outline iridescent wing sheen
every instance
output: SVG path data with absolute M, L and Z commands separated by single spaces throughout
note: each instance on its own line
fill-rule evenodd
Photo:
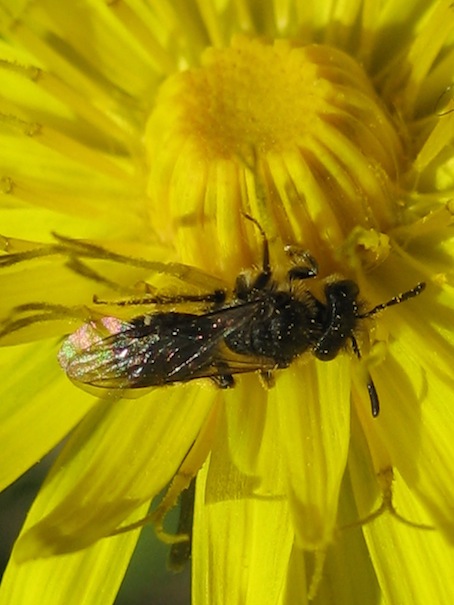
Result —
M 164 385 L 176 382 L 186 382 L 196 378 L 218 376 L 273 369 L 275 362 L 268 358 L 239 355 L 229 350 L 223 339 L 247 324 L 260 310 L 260 300 L 231 306 L 200 315 L 174 312 L 140 316 L 128 322 L 124 322 L 112 317 L 106 317 L 100 322 L 91 322 L 84 325 L 64 342 L 59 354 L 59 362 L 72 380 L 81 384 L 109 389 L 133 389 Z

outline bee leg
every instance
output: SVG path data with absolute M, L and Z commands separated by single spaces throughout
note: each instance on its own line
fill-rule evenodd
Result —
M 202 302 L 211 303 L 215 308 L 221 306 L 225 302 L 226 296 L 226 291 L 219 289 L 210 293 L 200 294 L 177 295 L 173 296 L 164 294 L 152 295 L 147 294 L 139 298 L 132 298 L 112 301 L 99 299 L 96 294 L 93 297 L 93 303 L 99 305 L 113 305 L 117 306 L 142 305 L 173 305 L 182 304 L 190 302 Z
M 285 251 L 292 261 L 294 266 L 288 271 L 288 280 L 302 280 L 312 278 L 318 276 L 318 264 L 315 258 L 306 250 L 293 246 L 286 246 Z
M 269 389 L 273 387 L 275 383 L 274 374 L 270 371 L 260 371 L 259 375 L 262 385 L 267 389 Z
M 232 388 L 234 385 L 234 379 L 232 375 L 230 374 L 218 374 L 220 375 L 212 376 L 210 377 L 215 384 L 220 388 L 223 389 Z
M 235 297 L 241 300 L 248 300 L 248 296 L 250 295 L 251 290 L 251 286 L 247 278 L 244 274 L 239 274 L 236 280 L 234 292 Z
M 218 362 L 216 366 L 217 373 L 210 377 L 213 381 L 219 388 L 224 389 L 230 388 L 234 386 L 234 379 L 232 375 L 229 371 L 228 364 L 224 362 Z

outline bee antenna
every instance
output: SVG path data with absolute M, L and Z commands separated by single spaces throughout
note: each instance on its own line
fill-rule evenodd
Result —
M 426 286 L 426 282 L 420 282 L 413 288 L 392 298 L 386 302 L 378 305 L 373 308 L 365 313 L 356 316 L 360 319 L 364 319 L 370 317 L 387 308 L 401 303 L 406 301 L 419 295 L 423 292 Z
M 266 233 L 265 232 L 258 220 L 256 219 L 252 216 L 247 213 L 242 213 L 245 218 L 255 224 L 256 226 L 259 230 L 262 236 L 262 238 L 267 239 Z
M 372 415 L 374 418 L 378 416 L 380 411 L 380 404 L 377 391 L 374 383 L 372 377 L 368 373 L 367 388 L 369 395 L 371 406 Z M 351 335 L 352 348 L 358 359 L 362 358 L 358 344 L 355 337 Z

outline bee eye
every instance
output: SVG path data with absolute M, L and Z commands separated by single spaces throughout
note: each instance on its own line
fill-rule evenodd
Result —
M 351 300 L 355 300 L 359 294 L 359 288 L 355 281 L 349 280 L 341 280 L 328 284 L 325 288 L 325 293 L 328 300 L 335 299 L 339 299 L 343 298 Z

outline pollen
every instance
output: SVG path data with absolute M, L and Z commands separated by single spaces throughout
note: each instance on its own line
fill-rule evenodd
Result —
M 168 224 L 169 214 L 180 223 L 192 216 L 198 219 L 212 217 L 224 208 L 228 216 L 214 219 L 231 234 L 233 217 L 249 211 L 260 218 L 260 206 L 273 206 L 272 213 L 288 217 L 293 227 L 290 237 L 311 244 L 311 232 L 317 231 L 330 246 L 340 246 L 355 227 L 383 231 L 395 223 L 396 183 L 403 166 L 404 153 L 400 133 L 360 64 L 340 50 L 324 45 L 298 45 L 286 40 L 267 41 L 236 36 L 227 48 L 208 48 L 201 57 L 200 65 L 173 75 L 162 86 L 148 124 L 145 141 L 149 163 L 149 193 L 158 208 L 166 209 L 161 224 Z M 262 183 L 255 187 L 255 200 L 247 185 L 247 171 L 262 175 Z M 219 241 L 214 238 L 212 252 Z
M 309 149 L 313 138 L 323 140 L 334 128 L 358 141 L 368 154 L 372 153 L 379 159 L 380 147 L 388 147 L 388 140 L 376 141 L 378 148 L 365 148 L 363 127 L 368 129 L 370 139 L 374 140 L 387 123 L 366 76 L 356 63 L 340 51 L 329 47 L 314 45 L 293 48 L 288 41 L 278 41 L 271 46 L 255 40 L 237 39 L 229 49 L 210 49 L 204 54 L 202 67 L 175 76 L 168 84 L 168 90 L 174 97 L 176 127 L 180 127 L 182 135 L 198 140 L 200 151 L 210 158 L 248 157 L 251 145 L 261 153 L 282 152 L 294 146 Z M 382 137 L 393 136 L 385 127 Z M 386 167 L 389 172 L 394 168 L 392 161 Z

